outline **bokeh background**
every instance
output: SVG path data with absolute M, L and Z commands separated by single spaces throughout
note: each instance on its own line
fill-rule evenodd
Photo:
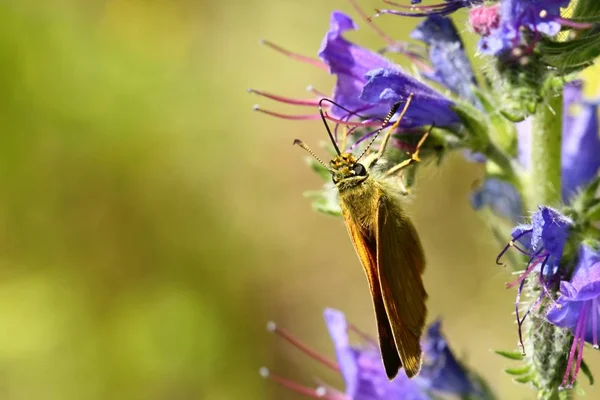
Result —
M 245 93 L 247 86 L 303 98 L 308 84 L 328 92 L 334 79 L 316 68 L 293 61 L 257 43 L 264 37 L 303 54 L 316 55 L 333 9 L 348 11 L 365 27 L 344 0 L 230 1 L 176 0 L 7 0 L 0 2 L 0 390 L 2 399 L 294 399 L 299 397 L 258 376 L 261 365 L 299 382 L 313 385 L 315 377 L 340 386 L 339 378 L 265 330 L 266 322 L 272 319 L 330 358 L 334 354 L 321 318 L 324 306 L 342 309 L 354 324 L 374 334 L 374 321 L 366 282 L 341 220 L 314 213 L 301 192 L 321 186 L 320 179 L 306 168 L 304 153 L 290 143 L 298 136 L 315 148 L 326 136 L 319 122 L 287 122 L 252 112 L 255 101 L 278 111 L 295 111 Z M 494 354 L 492 349 L 514 349 L 517 338 L 512 312 L 515 293 L 503 287 L 512 276 L 493 262 L 499 249 L 484 219 L 469 208 L 469 192 L 483 171 L 457 154 L 448 158 L 439 169 L 432 165 L 421 169 L 414 199 L 407 207 L 420 232 L 429 262 L 425 278 L 429 293 L 430 318 L 444 317 L 444 328 L 454 350 L 488 379 L 502 399 L 533 398 L 534 394 L 515 384 L 500 370 L 510 364 Z M 377 20 L 395 38 L 405 38 L 416 21 L 387 17 Z M 348 35 L 351 39 L 376 48 L 384 44 L 369 28 Z M 375 0 L 361 0 L 368 12 L 381 4 Z M 598 356 L 587 356 L 598 372 Z

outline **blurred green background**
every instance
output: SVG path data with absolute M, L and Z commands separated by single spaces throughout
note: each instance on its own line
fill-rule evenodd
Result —
M 304 384 L 313 384 L 315 376 L 340 386 L 341 380 L 265 330 L 266 321 L 275 320 L 327 356 L 334 357 L 321 317 L 324 306 L 342 309 L 354 324 L 373 334 L 374 322 L 366 282 L 341 220 L 313 213 L 301 192 L 321 186 L 318 178 L 305 167 L 304 153 L 290 144 L 298 136 L 314 147 L 326 137 L 320 122 L 286 122 L 252 112 L 254 102 L 281 111 L 295 111 L 245 93 L 248 86 L 302 98 L 308 83 L 328 92 L 334 79 L 313 67 L 295 62 L 257 44 L 263 37 L 307 55 L 316 55 L 332 10 L 341 9 L 357 16 L 344 0 L 249 1 L 153 0 L 6 0 L 0 3 L 0 370 L 0 398 L 9 399 L 294 399 L 299 397 L 258 376 L 261 365 Z M 498 249 L 484 218 L 469 209 L 470 188 L 483 172 L 457 154 L 438 167 L 422 168 L 415 198 L 407 207 L 419 229 L 429 260 L 425 279 L 430 295 L 430 319 L 441 316 L 454 350 L 486 376 L 502 398 L 533 398 L 534 393 L 512 383 L 500 368 L 511 365 L 493 354 L 492 349 L 515 349 L 517 337 L 512 311 L 515 293 L 503 287 L 511 275 L 493 263 Z M 393 37 L 404 38 L 416 21 L 388 17 L 377 20 Z M 349 36 L 363 44 L 379 47 L 384 43 L 370 30 L 364 29 Z M 364 9 L 371 10 L 380 2 L 363 0 Z

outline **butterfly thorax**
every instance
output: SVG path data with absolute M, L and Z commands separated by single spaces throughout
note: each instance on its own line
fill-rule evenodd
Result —
M 337 186 L 338 190 L 342 191 L 345 189 L 357 186 L 366 180 L 369 176 L 367 169 L 360 163 L 358 163 L 357 158 L 353 155 L 349 153 L 342 153 L 331 160 L 330 164 L 332 172 L 332 177 L 333 183 Z

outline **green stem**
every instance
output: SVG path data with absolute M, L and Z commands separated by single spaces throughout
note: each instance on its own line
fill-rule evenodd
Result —
M 540 104 L 532 119 L 531 156 L 531 172 L 528 199 L 530 211 L 535 211 L 539 205 L 559 206 L 561 199 L 561 150 L 562 128 L 562 95 L 550 94 L 546 103 Z

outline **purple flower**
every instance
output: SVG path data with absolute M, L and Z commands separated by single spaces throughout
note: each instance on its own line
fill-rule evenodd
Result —
M 562 386 L 571 386 L 575 383 L 582 361 L 584 341 L 593 344 L 594 348 L 598 349 L 598 339 L 600 328 L 598 322 L 600 318 L 600 252 L 582 243 L 579 249 L 579 256 L 577 265 L 570 279 L 560 281 L 560 296 L 555 304 L 551 307 L 546 316 L 547 320 L 558 327 L 567 328 L 571 331 L 574 337 Z
M 568 202 L 577 191 L 595 178 L 600 168 L 600 147 L 599 128 L 597 112 L 598 104 L 591 102 L 582 99 L 582 85 L 579 80 L 565 85 L 563 93 L 563 116 L 561 162 L 562 196 L 564 201 Z M 517 125 L 519 154 L 519 161 L 525 168 L 529 168 L 529 157 L 531 145 L 531 120 L 525 120 Z M 577 107 L 579 112 L 576 114 L 572 113 Z
M 366 341 L 362 346 L 351 346 L 349 342 L 347 322 L 343 313 L 332 309 L 326 309 L 324 315 L 327 326 L 336 351 L 337 358 L 345 384 L 345 393 L 348 398 L 355 400 L 382 400 L 395 399 L 418 400 L 427 400 L 431 398 L 427 396 L 418 382 L 419 376 L 411 381 L 404 373 L 400 372 L 394 380 L 390 382 L 385 372 L 377 345 L 373 342 Z
M 524 46 L 532 50 L 532 45 L 541 39 L 541 35 L 554 36 L 561 30 L 560 17 L 560 8 L 568 6 L 571 0 L 502 0 L 500 4 L 498 28 L 490 30 L 488 34 L 483 36 L 479 43 L 479 51 L 485 54 L 496 55 Z
M 424 362 L 421 373 L 424 382 L 428 383 L 429 388 L 440 392 L 460 396 L 474 395 L 478 398 L 483 398 L 483 391 L 470 378 L 467 371 L 454 355 L 441 331 L 441 320 L 437 320 L 430 325 L 427 331 L 423 346 L 424 356 Z
M 326 385 L 315 388 L 308 387 L 274 374 L 265 368 L 261 368 L 261 374 L 294 391 L 312 397 L 318 397 L 327 400 L 391 400 L 395 399 L 412 400 L 432 400 L 431 392 L 436 394 L 462 396 L 474 395 L 481 399 L 489 397 L 478 381 L 473 381 L 469 373 L 454 356 L 441 332 L 441 324 L 438 320 L 429 327 L 423 342 L 424 362 L 420 375 L 410 380 L 401 370 L 393 381 L 389 381 L 382 362 L 377 342 L 347 322 L 343 313 L 333 309 L 325 309 L 324 316 L 326 324 L 335 349 L 337 363 L 330 360 L 305 345 L 283 328 L 279 328 L 272 322 L 268 324 L 269 330 L 277 334 L 306 354 L 329 368 L 339 372 L 343 377 L 345 389 L 341 391 Z M 357 346 L 350 343 L 349 332 L 356 334 L 359 339 Z
M 454 103 L 440 93 L 398 70 L 390 68 L 391 69 L 375 69 L 366 74 L 368 80 L 360 95 L 360 99 L 369 103 L 386 104 L 389 109 L 394 103 L 406 101 L 410 93 L 413 93 L 413 100 L 405 115 L 400 126 L 409 128 L 434 124 L 438 126 L 448 126 L 459 123 L 459 118 L 452 108 Z
M 520 195 L 513 185 L 508 182 L 495 178 L 489 178 L 484 181 L 483 185 L 472 193 L 471 198 L 471 205 L 476 211 L 488 205 L 494 213 L 505 217 L 513 221 L 517 221 L 522 216 L 523 210 L 523 206 Z
M 350 42 L 343 37 L 344 32 L 357 29 L 356 25 L 350 17 L 340 11 L 334 11 L 331 16 L 329 29 L 322 42 L 319 56 L 328 66 L 331 74 L 337 75 L 337 79 L 333 93 L 333 100 L 347 109 L 366 115 L 385 116 L 391 108 L 387 105 L 366 102 L 358 98 L 367 80 L 365 77 L 368 71 L 379 68 L 395 68 L 392 63 L 380 55 L 367 49 Z M 331 110 L 332 115 L 341 118 L 347 116 L 347 112 L 335 106 Z
M 462 41 L 451 19 L 437 15 L 432 15 L 423 20 L 411 33 L 411 38 L 424 42 L 429 48 L 430 60 L 434 68 L 434 74 L 426 74 L 427 77 L 443 85 L 472 103 L 477 104 L 477 100 L 471 88 L 477 84 L 470 62 L 465 52 Z
M 313 388 L 302 385 L 272 373 L 265 368 L 261 368 L 261 375 L 269 378 L 291 390 L 312 397 L 316 397 L 328 400 L 389 400 L 394 399 L 417 400 L 432 400 L 425 390 L 425 385 L 419 376 L 410 380 L 401 370 L 393 381 L 389 381 L 382 362 L 380 353 L 376 342 L 365 334 L 348 324 L 343 313 L 332 309 L 326 309 L 324 313 L 325 321 L 335 348 L 337 363 L 332 361 L 305 345 L 283 328 L 279 328 L 272 322 L 268 324 L 268 329 L 277 334 L 309 356 L 329 368 L 341 373 L 345 387 L 342 392 L 328 385 Z M 354 331 L 361 340 L 359 345 L 350 345 L 349 331 Z
M 506 286 L 511 287 L 519 285 L 515 307 L 520 343 L 523 347 L 521 325 L 532 309 L 538 306 L 543 298 L 548 293 L 548 289 L 561 274 L 557 274 L 560 260 L 573 225 L 573 221 L 556 210 L 545 206 L 539 206 L 538 210 L 532 217 L 531 224 L 517 225 L 512 232 L 512 239 L 498 256 L 497 263 L 508 248 L 513 247 L 530 258 L 524 272 L 513 282 Z M 538 272 L 538 276 L 542 290 L 540 296 L 521 318 L 519 312 L 520 295 L 526 279 L 533 271 Z

